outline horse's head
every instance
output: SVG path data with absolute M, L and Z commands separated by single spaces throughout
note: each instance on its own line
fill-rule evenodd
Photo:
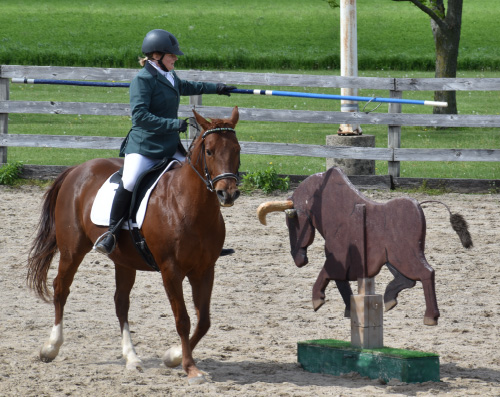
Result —
M 239 197 L 240 193 L 237 185 L 238 181 L 238 171 L 240 163 L 240 146 L 238 142 L 234 128 L 238 122 L 239 116 L 238 108 L 234 107 L 230 118 L 222 119 L 212 119 L 209 121 L 193 110 L 194 115 L 198 124 L 202 127 L 202 131 L 197 139 L 194 141 L 192 149 L 188 155 L 188 159 L 193 168 L 206 184 L 208 189 L 215 192 L 219 201 L 221 206 L 228 207 L 233 205 L 235 200 Z
M 285 201 L 279 201 L 267 202 L 260 205 L 257 210 L 258 217 L 261 223 L 266 225 L 266 215 L 271 212 L 282 211 L 286 212 L 286 221 L 289 232 L 289 237 L 291 250 L 291 254 L 297 267 L 302 267 L 308 263 L 307 250 L 308 246 L 314 241 L 315 233 L 315 229 L 306 211 L 294 208 L 294 203 L 290 200 Z

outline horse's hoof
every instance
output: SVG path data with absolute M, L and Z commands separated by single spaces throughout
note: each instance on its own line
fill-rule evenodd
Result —
M 142 363 L 141 361 L 136 361 L 132 362 L 128 362 L 126 365 L 126 369 L 132 371 L 136 371 L 141 373 L 143 372 Z
M 323 299 L 313 299 L 312 302 L 314 311 L 317 311 L 325 302 L 325 300 Z
M 40 351 L 40 355 L 39 357 L 42 362 L 48 363 L 53 361 L 55 359 L 53 358 L 48 357 L 44 356 Z
M 207 380 L 204 375 L 199 375 L 199 376 L 188 378 L 188 384 L 191 385 L 197 385 L 202 384 L 207 382 Z
M 162 358 L 163 361 L 166 366 L 172 368 L 176 367 L 180 365 L 182 361 L 182 347 L 180 346 L 174 346 L 166 351 Z
M 438 323 L 438 319 L 436 318 L 428 317 L 424 317 L 424 325 L 431 326 L 436 326 Z
M 397 300 L 395 299 L 389 301 L 384 303 L 385 308 L 385 312 L 389 311 L 394 308 L 397 304 Z
M 346 318 L 350 318 L 351 317 L 350 315 L 350 311 L 349 309 L 345 309 L 344 313 L 344 317 Z
M 54 345 L 49 344 L 45 344 L 40 351 L 40 355 L 39 356 L 41 361 L 46 363 L 51 362 L 56 358 L 59 352 L 59 348 L 54 346 Z

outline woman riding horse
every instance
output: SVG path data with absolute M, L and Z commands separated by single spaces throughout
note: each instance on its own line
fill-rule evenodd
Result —
M 130 101 L 132 117 L 132 127 L 120 150 L 120 156 L 125 156 L 122 179 L 116 191 L 110 214 L 109 230 L 98 238 L 93 248 L 98 252 L 108 255 L 113 252 L 122 224 L 125 220 L 137 179 L 145 171 L 151 168 L 165 158 L 172 158 L 184 162 L 186 152 L 180 141 L 179 133 L 187 131 L 187 122 L 178 118 L 178 112 L 181 95 L 217 94 L 230 96 L 230 91 L 237 88 L 220 83 L 193 82 L 179 79 L 174 70 L 174 66 L 179 56 L 183 54 L 174 35 L 162 29 L 156 29 L 147 33 L 142 44 L 142 51 L 145 56 L 139 60 L 143 68 L 132 81 L 130 85 Z
M 220 207 L 231 207 L 240 194 L 237 185 L 241 150 L 235 129 L 239 117 L 238 108 L 234 107 L 230 118 L 213 118 L 209 121 L 192 110 L 202 132 L 193 140 L 183 164 L 163 174 L 151 194 L 141 231 L 158 266 L 175 320 L 176 329 L 180 339 L 180 346 L 168 349 L 163 357 L 165 365 L 174 367 L 181 363 L 191 384 L 204 382 L 205 378 L 194 362 L 193 350 L 210 328 L 210 305 L 216 265 L 225 241 L 225 226 Z M 84 258 L 102 233 L 102 227 L 93 223 L 91 219 L 92 208 L 100 186 L 123 165 L 123 159 L 93 159 L 64 171 L 46 192 L 37 233 L 29 253 L 27 279 L 28 284 L 44 301 L 52 300 L 55 312 L 54 324 L 49 337 L 40 350 L 40 359 L 48 363 L 56 358 L 63 343 L 63 315 L 73 280 Z M 110 256 L 114 264 L 116 288 L 114 299 L 122 337 L 122 351 L 128 370 L 142 369 L 142 362 L 135 351 L 129 326 L 128 313 L 131 302 L 130 293 L 134 285 L 137 271 L 153 271 L 137 250 L 130 235 L 124 233 L 119 244 Z M 192 290 L 192 300 L 198 320 L 192 334 L 190 317 L 185 304 L 183 283 L 187 278 Z M 59 265 L 53 283 L 53 295 L 48 288 L 48 278 L 51 262 L 59 252 Z

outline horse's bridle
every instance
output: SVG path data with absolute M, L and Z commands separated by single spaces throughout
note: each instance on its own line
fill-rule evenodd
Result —
M 208 168 L 206 160 L 205 149 L 205 138 L 210 134 L 219 132 L 226 131 L 232 132 L 236 134 L 236 132 L 233 128 L 225 127 L 220 128 L 216 128 L 210 129 L 204 132 L 201 138 L 202 142 L 201 152 L 203 156 L 204 169 L 205 173 L 205 179 L 193 165 L 189 154 L 187 158 L 188 162 L 192 168 L 205 184 L 209 191 L 214 192 L 214 184 L 218 181 L 222 179 L 234 179 L 238 182 L 239 178 L 237 174 L 231 173 L 223 173 L 219 175 L 214 178 L 211 178 Z

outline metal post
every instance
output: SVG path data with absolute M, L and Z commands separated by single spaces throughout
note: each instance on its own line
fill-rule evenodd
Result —
M 202 95 L 193 95 L 189 97 L 189 103 L 191 107 L 195 109 L 197 105 L 198 106 L 202 106 Z M 191 140 L 195 137 L 197 132 L 198 132 L 196 128 L 189 126 L 189 139 L 191 139 Z M 199 129 L 199 124 L 198 127 Z
M 401 125 L 388 125 L 388 148 L 396 149 L 401 147 Z M 388 161 L 388 174 L 394 177 L 400 177 L 400 161 Z M 388 113 L 402 113 L 402 105 L 399 103 L 390 103 L 388 109 Z M 390 90 L 390 98 L 402 99 L 402 91 Z
M 340 20 L 341 30 L 340 34 L 341 60 L 341 76 L 352 77 L 358 77 L 357 42 L 357 25 L 356 0 L 340 0 Z M 341 124 L 338 130 L 338 134 L 343 135 L 362 135 L 362 130 L 359 124 Z M 358 102 L 355 101 L 341 100 L 341 112 L 358 112 Z M 346 96 L 357 96 L 357 88 L 341 88 L 341 95 Z
M 5 101 L 9 100 L 9 79 L 4 78 L 0 78 L 0 101 Z M 9 113 L 0 113 L 0 134 L 8 134 L 8 119 Z M 0 147 L 0 163 L 7 163 L 7 147 Z

